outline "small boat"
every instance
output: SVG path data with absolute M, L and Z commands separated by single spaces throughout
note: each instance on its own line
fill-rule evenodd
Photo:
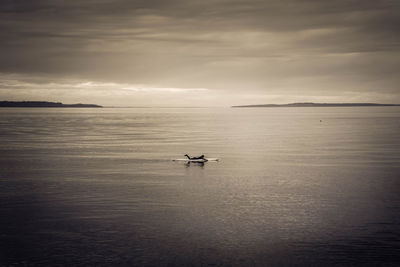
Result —
M 212 158 L 196 159 L 188 159 L 183 158 L 181 159 L 173 159 L 173 161 L 177 161 L 190 162 L 199 163 L 210 162 L 208 161 L 215 162 L 220 160 L 217 158 Z

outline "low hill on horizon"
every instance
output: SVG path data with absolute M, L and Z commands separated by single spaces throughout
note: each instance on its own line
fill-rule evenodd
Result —
M 94 104 L 80 104 L 82 103 L 74 104 L 64 104 L 60 102 L 37 101 L 36 101 L 0 101 L 0 107 L 42 107 L 63 108 L 101 108 L 102 106 Z
M 305 102 L 301 102 L 299 103 L 279 104 L 266 104 L 250 105 L 246 105 L 232 106 L 234 108 L 257 107 L 350 107 L 371 106 L 400 106 L 400 104 L 388 104 L 368 103 L 319 103 Z

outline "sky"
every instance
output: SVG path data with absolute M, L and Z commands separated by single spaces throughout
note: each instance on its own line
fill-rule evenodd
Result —
M 359 102 L 400 103 L 400 0 L 337 0 L 333 1 L 313 0 L 98 0 L 63 1 L 59 0 L 3 0 L 0 9 L 0 100 L 42 100 L 69 103 L 93 103 L 109 106 L 131 106 L 190 107 L 223 106 L 250 104 L 305 102 Z

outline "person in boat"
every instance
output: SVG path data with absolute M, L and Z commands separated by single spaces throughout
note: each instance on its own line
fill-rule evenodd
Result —
M 204 157 L 206 156 L 202 155 L 198 157 L 190 157 L 189 155 L 185 154 L 186 157 L 190 160 L 201 160 L 206 159 Z

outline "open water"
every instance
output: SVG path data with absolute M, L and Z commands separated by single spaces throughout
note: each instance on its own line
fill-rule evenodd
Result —
M 0 266 L 330 266 L 400 266 L 400 107 L 348 107 L 344 108 L 192 108 L 184 109 L 128 108 L 78 109 L 56 108 L 0 108 Z M 209 162 L 202 165 L 171 161 L 186 154 L 221 158 L 219 162 Z

